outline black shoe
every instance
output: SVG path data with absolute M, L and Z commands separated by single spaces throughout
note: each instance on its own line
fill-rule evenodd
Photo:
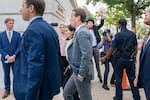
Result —
M 110 90 L 108 86 L 104 84 L 102 87 L 106 90 Z
M 111 81 L 110 84 L 112 85 L 117 83 L 115 81 Z
M 102 78 L 99 78 L 99 82 L 102 83 Z
M 113 100 L 116 100 L 116 97 L 114 95 Z
M 124 91 L 130 91 L 132 89 L 128 87 L 128 88 L 121 89 Z

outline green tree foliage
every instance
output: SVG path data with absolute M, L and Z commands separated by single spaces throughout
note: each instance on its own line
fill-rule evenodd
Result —
M 140 34 L 141 37 L 144 37 L 146 32 L 146 29 L 149 27 L 147 26 L 143 23 L 137 23 L 137 33 Z
M 95 21 L 95 18 L 93 14 L 88 10 L 86 6 L 83 6 L 84 10 L 85 8 L 86 14 L 87 14 L 86 19 L 91 18 L 93 18 Z
M 89 4 L 89 3 L 96 4 L 98 2 L 102 2 L 106 3 L 109 7 L 109 8 L 113 8 L 117 5 L 120 5 L 119 10 L 124 12 L 123 13 L 123 14 L 127 14 L 128 16 L 126 17 L 131 18 L 131 22 L 132 28 L 135 28 L 136 26 L 136 19 L 138 19 L 143 13 L 146 7 L 150 5 L 150 0 L 86 0 L 86 3 Z
M 128 13 L 124 13 L 125 11 L 124 12 L 121 10 L 119 9 L 122 9 L 120 5 L 115 5 L 114 7 L 110 7 L 106 14 L 105 21 L 106 19 L 106 25 L 113 24 L 111 25 L 116 25 L 117 23 L 115 22 L 117 22 L 119 18 L 123 18 L 128 16 Z

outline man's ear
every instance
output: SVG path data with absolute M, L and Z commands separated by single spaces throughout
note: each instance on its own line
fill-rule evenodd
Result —
M 31 13 L 35 12 L 35 7 L 32 5 L 30 5 L 30 12 L 33 12 Z
M 81 20 L 81 16 L 78 15 L 77 18 L 79 20 Z

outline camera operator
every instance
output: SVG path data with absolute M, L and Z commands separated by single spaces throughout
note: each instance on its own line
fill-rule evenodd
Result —
M 99 46 L 100 48 L 104 47 L 103 53 L 102 51 L 100 54 L 101 57 L 105 56 L 111 44 L 112 35 L 109 29 L 107 29 L 102 33 L 103 39 L 102 37 L 102 41 Z M 110 90 L 107 84 L 108 76 L 110 68 L 109 65 L 110 59 L 109 59 L 104 62 L 105 66 L 104 77 L 104 82 L 102 87 L 106 90 Z

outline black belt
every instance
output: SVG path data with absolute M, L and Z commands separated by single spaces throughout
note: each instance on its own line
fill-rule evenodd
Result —
M 93 46 L 93 48 L 96 48 L 98 46 Z

